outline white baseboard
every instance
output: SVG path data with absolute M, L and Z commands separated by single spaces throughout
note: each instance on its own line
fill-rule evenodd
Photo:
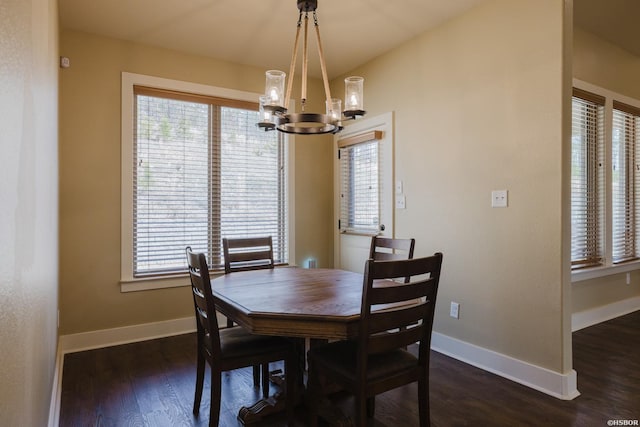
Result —
M 129 343 L 194 332 L 196 326 L 194 317 L 182 318 L 143 324 L 107 329 L 79 333 L 59 336 L 59 348 L 63 354 Z
M 577 331 L 586 327 L 593 325 L 640 310 L 640 297 L 632 297 L 634 298 L 627 299 L 596 308 L 575 313 L 572 314 L 572 331 Z
M 580 394 L 577 389 L 577 372 L 573 370 L 566 374 L 562 374 L 474 345 L 433 331 L 431 349 L 466 363 L 560 399 L 569 400 L 576 398 Z
M 61 352 L 60 345 L 58 345 L 54 370 L 54 376 L 53 380 L 48 423 L 48 427 L 58 427 L 59 423 L 60 404 L 63 369 L 63 353 Z

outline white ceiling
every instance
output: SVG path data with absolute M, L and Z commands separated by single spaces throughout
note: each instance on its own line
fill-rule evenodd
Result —
M 298 13 L 295 0 L 59 0 L 61 27 L 112 37 L 263 68 L 281 69 L 288 72 Z M 479 0 L 318 0 L 318 20 L 330 78 L 347 72 L 404 42 L 484 1 Z M 581 27 L 640 56 L 640 0 L 574 0 L 574 24 Z M 320 72 L 313 30 L 310 26 L 309 53 L 309 74 L 319 78 Z
M 582 28 L 610 42 L 618 45 L 636 55 L 640 57 L 640 0 L 574 0 L 574 25 Z
M 59 8 L 61 27 L 117 38 L 269 69 L 280 69 L 288 72 L 294 40 L 298 11 L 295 0 L 59 0 Z M 330 78 L 346 72 L 376 57 L 402 43 L 470 8 L 485 0 L 318 0 L 317 14 L 325 57 Z M 314 29 L 310 24 L 309 49 L 309 74 L 320 77 Z M 298 69 L 301 61 L 299 53 Z

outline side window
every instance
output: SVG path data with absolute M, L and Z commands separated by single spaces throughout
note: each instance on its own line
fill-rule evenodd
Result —
M 345 146 L 339 149 L 339 158 L 341 186 L 340 203 L 340 232 L 347 232 L 376 233 L 380 226 L 380 206 L 379 143 L 376 139 Z
M 638 148 L 640 141 L 640 109 L 613 100 L 612 136 L 612 251 L 613 262 L 617 263 L 634 260 L 640 258 L 639 236 L 640 232 L 640 154 Z
M 287 233 L 286 170 L 284 150 L 284 138 L 280 132 L 263 132 L 254 125 L 258 120 L 258 105 L 254 103 L 134 86 L 133 157 L 133 180 L 122 184 L 132 186 L 132 223 L 122 225 L 132 229 L 132 276 L 136 278 L 148 276 L 173 274 L 186 271 L 185 246 L 190 245 L 196 251 L 205 252 L 213 268 L 222 266 L 222 237 L 251 237 L 269 235 L 273 236 L 275 261 L 282 264 L 288 262 Z
M 575 90 L 572 103 L 571 176 L 571 256 L 572 268 L 580 268 L 601 265 L 604 260 L 605 181 L 604 148 L 604 98 L 579 90 Z

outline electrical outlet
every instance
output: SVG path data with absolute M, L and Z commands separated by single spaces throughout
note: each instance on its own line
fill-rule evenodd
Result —
M 492 207 L 502 208 L 506 208 L 508 205 L 508 191 L 506 190 L 494 190 L 491 195 L 492 199 Z
M 450 311 L 450 316 L 456 319 L 459 319 L 459 303 L 455 302 L 451 302 Z

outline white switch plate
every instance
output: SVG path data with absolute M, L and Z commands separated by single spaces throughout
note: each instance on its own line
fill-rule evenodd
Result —
M 459 319 L 459 303 L 455 302 L 451 302 L 450 311 L 450 316 L 454 318 Z
M 403 181 L 401 180 L 396 180 L 395 192 L 396 194 L 400 194 L 403 193 Z
M 404 195 L 396 195 L 395 201 L 395 205 L 396 209 L 405 209 L 406 207 L 406 199 Z
M 508 191 L 506 190 L 494 190 L 491 194 L 491 206 L 494 207 L 507 207 L 508 205 Z

